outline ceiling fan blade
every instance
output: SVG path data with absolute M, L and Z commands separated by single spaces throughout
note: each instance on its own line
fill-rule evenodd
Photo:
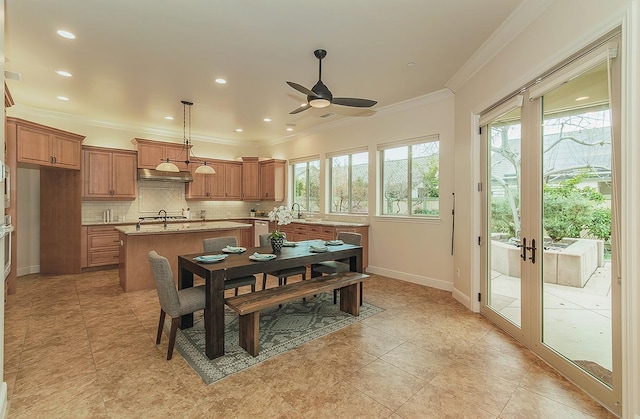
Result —
M 308 96 L 314 97 L 318 96 L 314 92 L 294 82 L 291 82 L 287 81 L 286 83 L 293 88 L 302 93 Z
M 333 98 L 332 103 L 338 105 L 354 107 L 370 107 L 374 106 L 377 102 L 372 100 L 356 98 Z
M 290 114 L 296 114 L 304 111 L 310 108 L 310 106 L 306 105 L 304 105 L 297 108 L 290 112 Z

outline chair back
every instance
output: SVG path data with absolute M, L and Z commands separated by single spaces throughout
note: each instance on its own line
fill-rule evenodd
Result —
M 265 234 L 261 234 L 259 237 L 259 241 L 260 247 L 270 246 L 271 243 L 270 238 L 271 233 L 267 233 Z M 282 233 L 284 235 L 285 241 L 286 239 L 286 234 Z
M 163 311 L 173 318 L 179 316 L 180 308 L 180 303 L 171 268 L 169 261 L 165 257 L 158 255 L 156 251 L 149 251 L 148 256 L 160 304 Z
M 237 246 L 237 238 L 233 236 L 226 237 L 220 237 L 204 239 L 203 242 L 203 248 L 204 252 L 211 252 L 220 251 L 227 246 Z
M 350 232 L 338 232 L 337 237 L 338 240 L 342 240 L 345 244 L 350 244 L 352 245 L 361 246 L 362 239 L 362 235 L 360 233 Z

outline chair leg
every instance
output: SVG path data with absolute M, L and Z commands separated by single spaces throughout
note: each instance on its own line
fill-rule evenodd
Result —
M 166 314 L 162 308 L 161 307 L 160 313 L 158 329 L 157 335 L 156 344 L 160 344 L 161 340 L 162 333 Z
M 262 288 L 263 290 L 266 289 L 267 274 L 265 273 L 263 273 L 263 279 Z
M 333 303 L 336 304 L 337 302 L 337 295 L 338 289 L 334 289 L 333 294 Z
M 168 351 L 167 356 L 167 360 L 171 360 L 172 358 L 173 351 L 177 332 L 178 325 L 180 320 L 180 316 L 176 318 L 172 318 L 171 323 L 171 329 L 170 333 Z
M 234 290 L 234 295 L 237 296 L 238 296 L 238 288 L 237 286 Z
M 251 292 L 255 292 L 256 290 L 255 284 L 251 284 Z

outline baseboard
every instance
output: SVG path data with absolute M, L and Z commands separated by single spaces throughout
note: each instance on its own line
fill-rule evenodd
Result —
M 454 299 L 455 299 L 468 309 L 473 312 L 473 306 L 470 297 L 460 291 L 456 288 L 454 287 L 452 291 L 452 295 Z
M 7 396 L 7 384 L 6 382 L 2 382 L 0 386 L 0 418 L 4 419 L 7 415 L 7 401 L 8 403 Z
M 453 289 L 453 284 L 442 280 L 415 275 L 404 272 L 396 271 L 377 267 L 369 265 L 366 271 L 369 273 L 376 274 L 408 282 L 443 290 L 450 291 Z
M 40 272 L 40 268 L 39 264 L 34 266 L 30 266 L 19 268 L 16 271 L 16 276 L 18 277 L 31 274 L 38 273 Z

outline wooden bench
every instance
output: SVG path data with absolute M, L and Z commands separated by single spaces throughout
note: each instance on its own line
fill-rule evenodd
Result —
M 239 314 L 239 345 L 253 356 L 257 356 L 259 352 L 259 312 L 263 309 L 324 292 L 332 292 L 336 289 L 340 289 L 340 310 L 359 317 L 361 294 L 359 284 L 370 276 L 356 272 L 345 272 L 324 276 L 315 277 L 304 281 L 293 283 L 278 287 L 232 297 L 225 299 L 225 303 Z

